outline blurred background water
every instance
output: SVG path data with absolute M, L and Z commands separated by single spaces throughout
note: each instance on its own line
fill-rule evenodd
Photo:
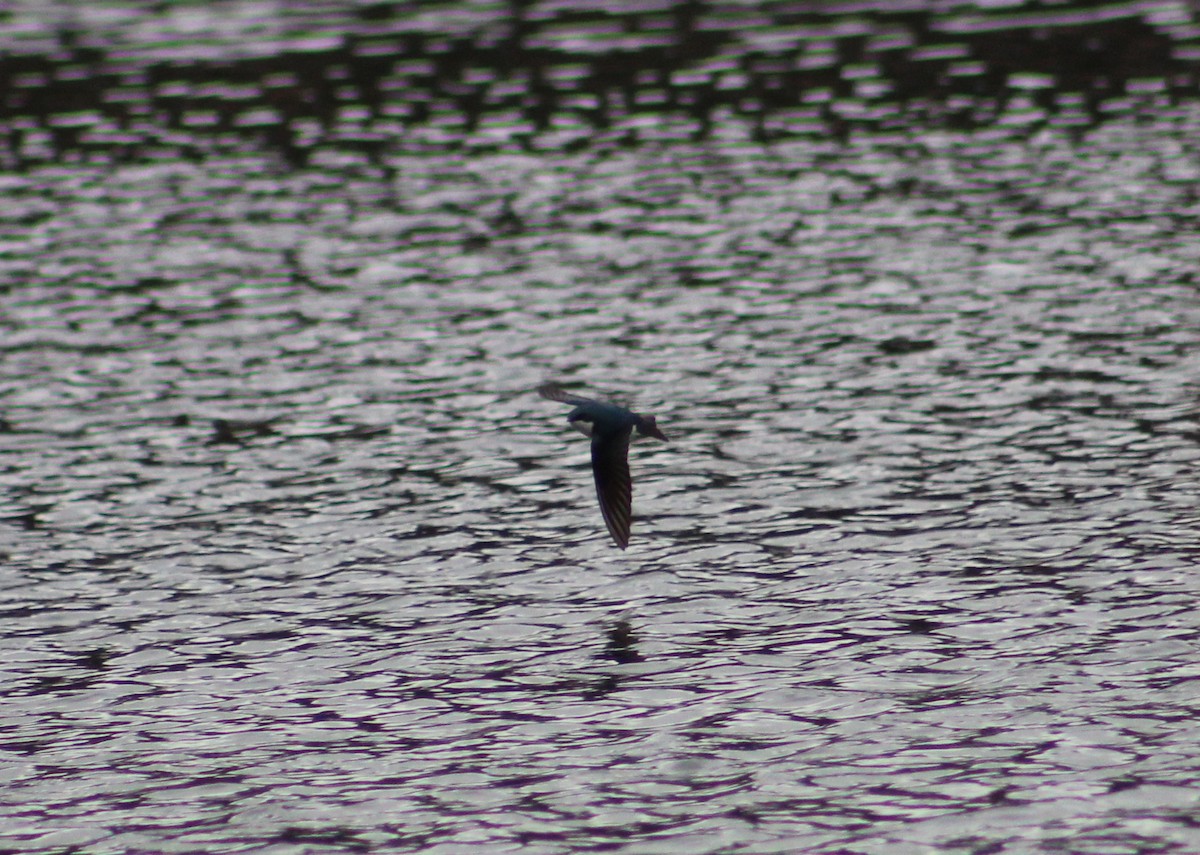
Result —
M 0 15 L 0 673 L 0 851 L 29 853 L 208 852 L 1200 852 L 1198 657 L 1200 262 L 1200 27 L 1187 3 L 687 2 L 230 2 L 9 3 Z M 633 445 L 635 529 L 628 552 L 612 548 L 592 494 L 587 446 L 532 388 L 548 378 L 655 413 L 673 442 Z

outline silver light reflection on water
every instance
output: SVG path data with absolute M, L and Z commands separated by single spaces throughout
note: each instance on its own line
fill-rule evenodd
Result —
M 1196 851 L 1196 720 L 1200 302 L 1196 298 L 1196 103 L 1167 103 L 1082 129 L 1060 115 L 1029 133 L 1032 99 L 989 127 L 760 139 L 762 128 L 729 114 L 703 139 L 640 124 L 640 143 L 525 150 L 498 144 L 447 155 L 435 119 L 374 158 L 329 144 L 286 171 L 274 151 L 216 143 L 204 157 L 26 163 L 3 174 L 0 420 L 0 610 L 4 621 L 0 841 L 12 851 L 505 851 L 873 852 Z M 627 404 L 671 426 L 671 443 L 638 448 L 635 538 L 622 554 L 597 524 L 586 459 L 531 390 L 549 376 L 598 392 L 635 390 Z

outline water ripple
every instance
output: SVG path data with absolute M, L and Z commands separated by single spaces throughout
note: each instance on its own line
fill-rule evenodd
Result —
M 0 617 L 4 618 L 0 840 L 20 852 L 197 850 L 590 851 L 1196 851 L 1195 567 L 1200 543 L 1193 168 L 1188 163 L 1200 118 L 1190 102 L 1075 128 L 1013 123 L 758 141 L 736 133 L 615 145 L 447 149 L 468 135 L 449 106 L 365 162 L 356 143 L 319 145 L 307 167 L 285 171 L 258 145 L 216 146 L 197 159 L 30 160 L 2 176 L 0 228 Z M 966 67 L 991 24 L 965 13 L 945 23 L 955 43 L 921 44 L 868 16 L 784 22 L 772 6 L 692 29 L 738 39 L 752 63 L 703 56 L 668 81 L 648 73 L 633 95 L 761 86 L 790 80 L 776 46 L 805 41 L 804 68 L 862 86 L 903 79 L 888 65 L 839 54 L 851 43 Z M 611 549 L 592 492 L 587 445 L 531 390 L 553 378 L 656 414 L 673 442 L 632 447 L 635 525 L 628 552 Z M 639 30 L 545 18 L 542 52 L 652 49 L 672 32 L 666 11 Z M 303 84 L 276 69 L 263 84 L 146 79 L 168 109 L 176 97 L 241 104 Z M 388 4 L 361 10 L 366 25 L 487 41 L 502 16 L 476 31 L 444 9 L 392 20 Z M 547 66 L 543 92 L 583 112 L 604 105 L 585 62 Z M 209 15 L 168 9 L 156 24 L 208 35 L 170 49 L 238 63 Z M 479 64 L 438 97 L 505 101 L 505 79 Z M 283 16 L 284 43 L 378 57 L 364 41 L 337 49 L 314 22 Z M 448 83 L 432 48 L 396 72 Z M 1104 28 L 1128 20 L 1109 6 L 1069 25 Z M 141 19 L 115 12 L 96 38 L 113 41 Z M 1021 76 L 1011 83 L 1039 110 L 1045 79 Z M 214 133 L 209 118 L 179 114 L 191 142 Z M 1061 25 L 1055 20 L 996 12 L 1009 28 Z M 26 26 L 13 36 L 33 52 L 53 36 Z M 372 89 L 348 64 L 336 85 Z

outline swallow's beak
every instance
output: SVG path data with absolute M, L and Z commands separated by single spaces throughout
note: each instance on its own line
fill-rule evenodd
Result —
M 654 417 L 642 417 L 642 421 L 638 428 L 640 433 L 644 435 L 653 437 L 663 441 L 669 441 L 666 435 L 658 428 Z

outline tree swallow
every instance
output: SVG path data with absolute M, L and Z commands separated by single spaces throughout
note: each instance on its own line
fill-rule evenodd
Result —
M 632 485 L 628 462 L 628 451 L 634 427 L 642 435 L 668 441 L 666 437 L 658 427 L 654 416 L 638 414 L 617 405 L 572 395 L 555 383 L 545 383 L 538 388 L 539 394 L 546 399 L 574 406 L 567 420 L 584 435 L 591 437 L 591 457 L 597 496 L 607 529 L 618 547 L 623 550 L 628 546 L 630 535 Z

